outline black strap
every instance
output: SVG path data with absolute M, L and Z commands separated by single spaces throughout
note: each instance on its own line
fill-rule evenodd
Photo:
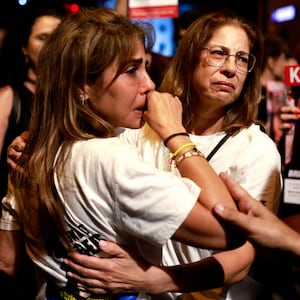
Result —
M 209 161 L 213 156 L 226 141 L 230 136 L 229 134 L 226 134 L 214 148 L 206 158 L 207 161 Z
M 19 94 L 16 90 L 13 90 L 13 101 L 12 110 L 10 116 L 9 123 L 10 125 L 8 126 L 14 126 L 18 124 L 20 120 L 21 110 L 21 103 L 20 99 Z

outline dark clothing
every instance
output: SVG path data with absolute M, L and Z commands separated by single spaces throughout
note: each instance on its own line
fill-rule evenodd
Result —
M 19 136 L 23 132 L 27 130 L 31 116 L 31 111 L 33 103 L 33 94 L 23 85 L 15 89 L 17 92 L 18 100 L 14 102 L 9 123 L 4 142 L 1 156 L 0 161 L 0 200 L 6 195 L 7 189 L 8 170 L 7 159 L 7 149 L 15 137 Z
M 261 99 L 258 108 L 258 120 L 262 121 L 264 123 L 268 122 L 267 121 L 267 109 L 266 92 L 266 88 L 264 87 L 262 87 L 261 94 Z

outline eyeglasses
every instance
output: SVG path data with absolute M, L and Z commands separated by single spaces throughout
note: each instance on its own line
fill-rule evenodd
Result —
M 219 46 L 215 46 L 211 47 L 208 47 L 202 48 L 207 51 L 207 62 L 212 66 L 220 67 L 224 65 L 231 55 L 235 57 L 235 64 L 238 70 L 243 73 L 250 73 L 253 69 L 256 61 L 256 57 L 255 56 L 251 54 L 246 52 L 240 51 L 234 54 L 229 54 L 229 49 L 225 47 Z

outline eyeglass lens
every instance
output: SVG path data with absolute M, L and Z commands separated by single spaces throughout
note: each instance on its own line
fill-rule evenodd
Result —
M 225 48 L 218 46 L 219 47 L 203 48 L 207 50 L 207 52 L 208 56 L 207 56 L 209 64 L 216 66 L 220 66 L 224 65 L 227 60 L 228 60 L 230 56 L 234 56 L 235 58 L 235 62 L 237 69 L 241 71 L 242 72 L 251 72 L 255 64 L 256 59 L 254 55 L 242 51 L 238 52 L 235 54 L 229 54 L 229 50 Z

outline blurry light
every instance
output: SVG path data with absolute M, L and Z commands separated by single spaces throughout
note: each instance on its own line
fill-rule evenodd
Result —
M 64 5 L 65 9 L 71 13 L 75 13 L 79 11 L 80 9 L 79 5 L 75 3 L 67 3 L 65 4 Z
M 18 4 L 22 6 L 26 5 L 27 4 L 27 0 L 18 0 Z
M 278 23 L 283 22 L 289 21 L 295 19 L 296 13 L 296 9 L 294 5 L 289 5 L 277 9 L 272 12 L 271 16 L 271 20 Z

